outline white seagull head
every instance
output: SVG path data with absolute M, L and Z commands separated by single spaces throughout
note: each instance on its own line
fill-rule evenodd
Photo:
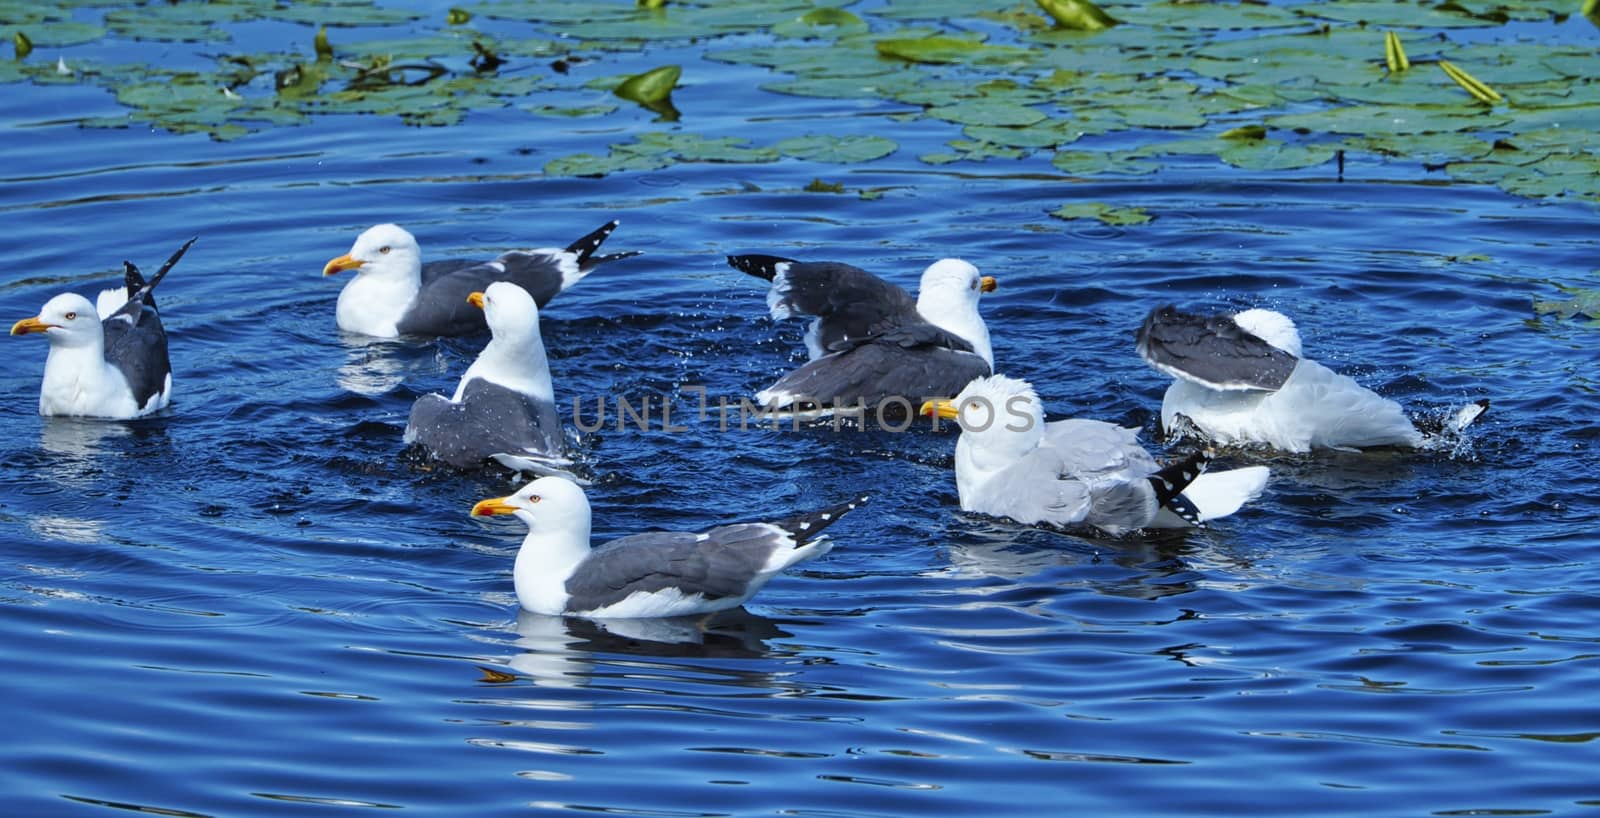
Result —
M 922 414 L 957 421 L 961 429 L 963 445 L 970 441 L 984 450 L 1011 460 L 1037 446 L 1044 433 L 1044 415 L 1042 405 L 1033 387 L 1026 381 L 1002 375 L 993 375 L 972 380 L 954 399 L 928 401 L 921 406 Z
M 577 540 L 587 546 L 591 522 L 591 510 L 584 489 L 565 477 L 547 476 L 532 481 L 510 496 L 484 500 L 476 504 L 471 511 L 472 516 L 513 515 L 529 527 L 529 536 L 551 536 Z
M 347 254 L 330 260 L 324 267 L 324 276 L 354 269 L 358 271 L 358 275 L 406 281 L 421 279 L 421 251 L 415 237 L 409 232 L 395 224 L 381 224 L 372 227 L 360 234 Z
M 16 322 L 10 331 L 13 336 L 42 332 L 53 346 L 68 347 L 86 347 L 104 343 L 101 321 L 94 304 L 84 297 L 75 293 L 65 293 L 51 298 L 44 306 L 38 316 Z
M 526 346 L 529 338 L 539 340 L 539 312 L 536 302 L 526 290 L 514 283 L 501 281 L 492 283 L 480 293 L 473 293 L 468 300 L 483 309 L 487 323 L 494 338 L 516 346 Z M 543 357 L 542 343 L 539 351 Z
M 981 294 L 995 290 L 997 285 L 994 277 L 981 275 L 976 267 L 962 259 L 946 258 L 933 263 L 923 273 L 920 280 L 917 310 L 925 320 L 972 343 L 976 353 L 982 357 L 993 367 L 993 358 L 988 330 L 978 311 L 978 301 Z
M 1301 340 L 1294 322 L 1285 315 L 1271 310 L 1256 308 L 1236 313 L 1232 318 L 1238 326 L 1274 347 L 1297 357 L 1301 357 Z

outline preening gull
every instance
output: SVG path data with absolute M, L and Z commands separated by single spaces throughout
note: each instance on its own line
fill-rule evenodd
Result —
M 481 501 L 471 509 L 474 516 L 513 514 L 529 528 L 516 559 L 513 578 L 520 605 L 533 613 L 601 618 L 646 618 L 697 615 L 739 607 L 783 569 L 828 552 L 833 543 L 820 533 L 843 515 L 866 501 L 866 496 L 816 511 L 776 521 L 724 525 L 701 532 L 652 532 L 626 536 L 591 549 L 591 509 L 583 488 L 565 478 L 550 476 L 537 478 L 511 496 Z
M 404 335 L 457 336 L 481 333 L 486 327 L 483 313 L 466 305 L 466 297 L 496 281 L 508 281 L 524 288 L 541 308 L 556 295 L 586 277 L 599 264 L 640 254 L 636 252 L 594 255 L 619 222 L 612 221 L 565 247 L 510 251 L 493 260 L 444 260 L 422 264 L 419 245 L 411 233 L 392 223 L 370 227 L 357 238 L 349 253 L 326 262 L 324 276 L 355 269 L 358 273 L 341 291 L 335 311 L 339 328 L 348 332 L 383 337 Z
M 65 293 L 48 300 L 38 316 L 16 322 L 10 331 L 13 336 L 43 332 L 50 345 L 40 392 L 39 413 L 46 416 L 67 416 L 108 419 L 131 419 L 158 411 L 169 405 L 172 385 L 167 338 L 151 292 L 197 239 L 191 239 L 175 252 L 147 283 L 134 265 L 125 261 L 125 281 L 141 283 L 112 314 L 102 319 L 95 304 L 77 293 Z
M 550 472 L 561 459 L 563 438 L 546 353 L 540 334 L 538 309 L 533 298 L 521 287 L 509 282 L 493 282 L 482 292 L 474 292 L 463 301 L 482 309 L 493 337 L 464 374 L 452 398 L 436 394 L 425 395 L 414 403 L 404 435 L 405 444 L 419 443 L 433 457 L 455 468 L 478 468 L 491 459 L 514 470 Z
M 918 297 L 859 268 L 838 262 L 804 262 L 768 255 L 728 256 L 730 266 L 771 282 L 767 298 L 772 318 L 779 320 L 798 315 L 814 316 L 805 338 L 810 360 L 755 395 L 758 403 L 768 409 L 795 409 L 812 402 L 818 408 L 859 406 L 871 410 L 890 407 L 899 399 L 912 407 L 926 397 L 952 395 L 973 379 L 991 373 L 993 361 L 989 332 L 978 311 L 979 296 L 996 288 L 995 278 L 981 275 L 975 266 L 958 259 L 941 259 L 923 271 Z
M 1436 437 L 1421 430 L 1398 404 L 1302 355 L 1300 337 L 1294 322 L 1279 312 L 1254 308 L 1231 315 L 1203 316 L 1179 311 L 1171 305 L 1153 309 L 1136 334 L 1138 353 L 1149 365 L 1175 379 L 1163 396 L 1162 426 L 1170 432 L 1193 430 L 1216 445 L 1263 444 L 1286 452 L 1302 453 L 1320 448 L 1352 450 L 1374 447 L 1423 447 Z M 1484 400 L 1463 407 L 1439 432 L 1457 436 L 1489 406 Z
M 1257 466 L 1202 474 L 1210 457 L 1202 452 L 1163 468 L 1138 442 L 1137 431 L 1096 420 L 1070 419 L 1046 423 L 1037 394 L 1028 382 L 996 374 L 973 381 L 954 399 L 924 402 L 921 413 L 959 422 L 962 428 L 955 451 L 955 474 L 962 509 L 1032 524 L 1066 527 L 1090 527 L 1115 537 L 1138 529 L 1187 527 L 1232 514 L 1261 493 L 1269 476 L 1268 468 Z

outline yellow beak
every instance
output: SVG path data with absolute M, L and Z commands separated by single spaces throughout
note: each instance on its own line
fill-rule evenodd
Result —
M 16 322 L 12 327 L 10 333 L 13 337 L 32 333 L 42 333 L 56 326 L 44 322 L 40 317 L 31 317 Z
M 323 276 L 330 276 L 340 272 L 360 268 L 365 262 L 354 259 L 349 253 L 330 260 L 324 267 L 323 272 Z
M 926 400 L 921 406 L 918 414 L 931 417 L 937 415 L 940 419 L 953 420 L 958 418 L 959 413 L 954 402 L 947 399 Z
M 986 293 L 992 292 L 996 290 L 998 286 L 997 279 L 992 276 L 983 276 L 980 280 L 980 288 L 981 292 Z
M 509 504 L 510 497 L 500 497 L 481 501 L 474 505 L 471 511 L 471 516 L 490 516 L 512 514 L 518 509 Z
M 467 302 L 480 309 L 484 309 L 484 300 L 485 296 L 483 292 L 472 292 L 466 298 Z

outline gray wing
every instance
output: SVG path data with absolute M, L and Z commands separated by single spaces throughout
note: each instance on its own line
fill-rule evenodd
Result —
M 1181 312 L 1169 304 L 1152 311 L 1136 333 L 1136 347 L 1141 357 L 1154 368 L 1174 377 L 1185 379 L 1211 389 L 1277 391 L 1294 371 L 1299 358 L 1246 331 L 1226 315 L 1204 316 Z
M 563 288 L 563 251 L 536 251 L 511 251 L 491 261 L 457 262 L 449 270 L 429 275 L 427 264 L 424 269 L 424 283 L 396 329 L 403 334 L 446 336 L 469 335 L 488 331 L 483 311 L 467 302 L 467 297 L 498 281 L 508 281 L 524 288 L 541 308 Z M 567 258 L 564 266 L 576 270 L 575 261 Z
M 727 257 L 730 265 L 744 272 L 774 282 L 768 299 L 776 318 L 800 313 L 816 317 L 811 338 L 824 353 L 844 351 L 881 339 L 904 345 L 934 345 L 971 352 L 970 343 L 925 321 L 916 308 L 916 301 L 906 290 L 852 265 L 835 262 L 801 262 L 774 256 L 742 255 Z
M 406 313 L 397 324 L 397 330 L 402 334 L 438 336 L 458 336 L 478 334 L 488 330 L 484 312 L 467 301 L 468 295 L 482 290 L 495 281 L 507 280 L 502 267 L 496 266 L 496 262 L 435 262 L 424 266 L 424 282 Z M 438 265 L 451 265 L 449 269 L 430 274 L 429 269 Z
M 405 434 L 406 442 L 422 445 L 437 459 L 455 468 L 471 469 L 480 467 L 495 454 L 554 454 L 560 452 L 563 442 L 559 417 L 555 406 L 482 379 L 474 378 L 467 383 L 459 404 L 436 394 L 425 395 L 414 404 Z
M 988 363 L 976 354 L 935 345 L 902 346 L 891 341 L 880 340 L 811 361 L 779 379 L 767 391 L 802 396 L 828 406 L 836 405 L 852 406 L 859 402 L 870 410 L 893 398 L 904 398 L 914 412 L 924 399 L 956 396 L 971 380 L 991 374 Z
M 619 224 L 611 221 L 577 240 L 564 249 L 511 250 L 492 260 L 442 260 L 424 264 L 422 272 L 422 285 L 417 297 L 396 328 L 403 334 L 450 336 L 468 335 L 486 331 L 487 327 L 482 311 L 466 303 L 467 296 L 497 281 L 510 281 L 526 290 L 541 309 L 556 295 L 587 275 L 594 268 L 605 263 L 638 255 L 637 250 L 601 255 L 596 252 Z
M 1158 469 L 1156 462 L 1138 442 L 1134 431 L 1097 421 L 1074 419 L 1048 423 L 1042 444 L 986 483 L 978 511 L 1009 517 L 1025 523 L 1044 523 L 1065 527 L 1089 525 L 1114 535 L 1148 525 L 1160 506 L 1147 477 Z
M 775 549 L 791 542 L 783 530 L 769 524 L 749 523 L 714 528 L 702 534 L 679 532 L 653 532 L 624 537 L 597 547 L 566 582 L 569 611 L 590 611 L 622 601 L 635 592 L 655 592 L 671 588 L 712 599 L 747 596 L 753 582 Z
M 104 358 L 121 372 L 131 388 L 135 402 L 141 410 L 165 388 L 171 372 L 166 335 L 158 312 L 142 298 L 134 298 L 102 322 L 105 343 Z

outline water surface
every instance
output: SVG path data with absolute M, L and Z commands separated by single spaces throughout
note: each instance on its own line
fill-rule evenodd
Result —
M 381 116 L 332 116 L 227 142 L 144 129 L 79 129 L 76 120 L 123 110 L 98 89 L 10 85 L 3 116 L 1 315 L 20 320 L 57 292 L 107 286 L 125 257 L 151 267 L 190 235 L 201 240 L 161 287 L 177 384 L 171 411 L 133 424 L 46 420 L 34 414 L 45 345 L 14 338 L 0 384 L 0 641 L 5 647 L 0 789 L 6 815 L 277 815 L 608 813 L 631 815 L 1358 815 L 1575 814 L 1599 806 L 1597 676 L 1594 326 L 1535 315 L 1531 303 L 1592 282 L 1592 206 L 1521 198 L 1370 160 L 1282 173 L 1241 171 L 1199 158 L 1138 179 L 1065 177 L 1044 158 L 935 169 L 914 160 L 952 137 L 951 125 L 890 124 L 901 151 L 873 164 L 692 164 L 588 180 L 543 176 L 549 158 L 664 126 L 640 109 L 586 124 L 535 118 L 517 107 L 472 113 L 460 126 L 418 129 Z M 1162 379 L 1133 354 L 1132 331 L 1152 306 L 1276 308 L 1298 319 L 1308 353 L 1423 414 L 1489 396 L 1495 407 L 1461 451 L 1265 458 L 1275 477 L 1261 501 L 1204 531 L 1115 541 L 1032 530 L 959 512 L 947 434 L 720 428 L 690 387 L 735 400 L 765 385 L 802 357 L 801 327 L 770 322 L 759 283 L 723 265 L 726 253 L 765 252 L 854 263 L 909 286 L 932 259 L 958 254 L 1001 280 L 983 305 L 1001 370 L 1035 382 L 1050 412 L 1138 425 L 1154 445 Z M 369 342 L 340 335 L 332 316 L 339 283 L 317 273 L 368 224 L 395 220 L 417 233 L 429 257 L 486 255 L 514 245 L 562 245 L 613 217 L 624 222 L 607 246 L 646 254 L 605 268 L 549 305 L 542 322 L 559 400 L 668 400 L 683 431 L 609 427 L 580 437 L 598 537 L 762 517 L 872 492 L 872 503 L 837 525 L 834 552 L 778 578 L 746 608 L 699 629 L 594 624 L 518 614 L 509 574 L 521 526 L 467 517 L 472 503 L 516 487 L 504 474 L 445 474 L 401 457 L 400 435 L 412 400 L 452 388 L 481 341 Z M 793 131 L 876 133 L 887 127 L 874 107 L 758 92 L 765 70 L 704 62 L 666 46 L 647 55 L 603 54 L 596 76 L 685 59 L 696 84 L 676 99 L 685 121 L 773 137 Z M 1131 229 L 1051 219 L 1047 212 L 1074 200 L 1143 208 L 1156 219 Z M 842 195 L 805 191 L 816 178 L 845 185 Z

